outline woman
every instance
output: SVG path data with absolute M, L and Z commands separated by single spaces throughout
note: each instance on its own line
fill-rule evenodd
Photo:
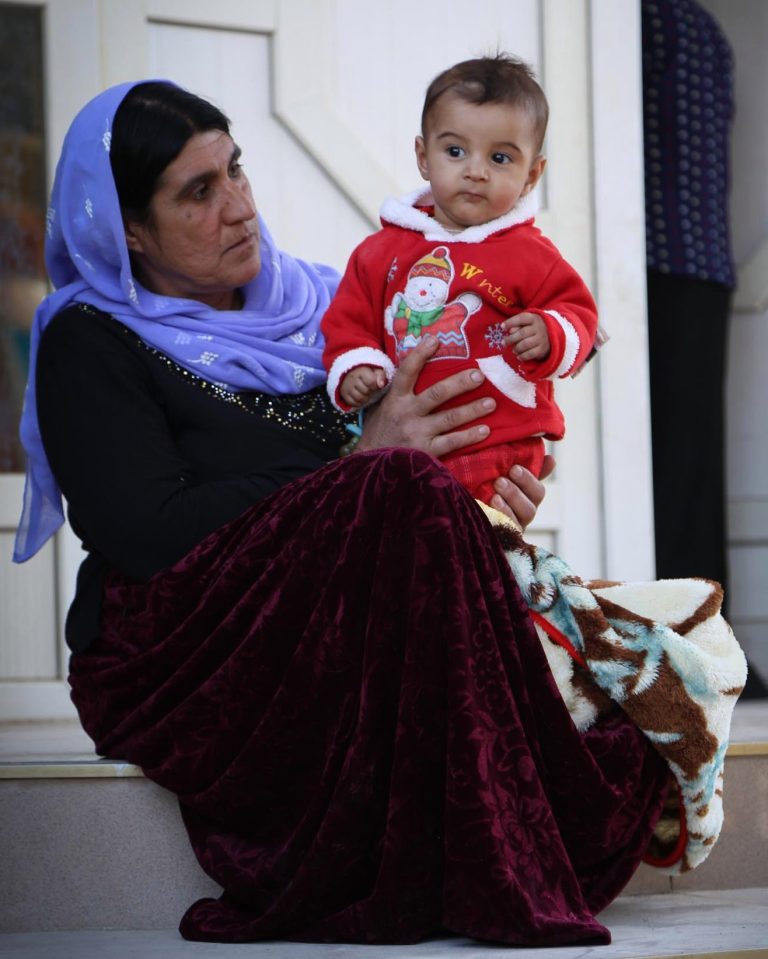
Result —
M 443 930 L 506 943 L 543 945 L 611 938 L 593 915 L 619 893 L 639 862 L 664 798 L 667 768 L 618 710 L 580 736 L 569 719 L 502 551 L 475 503 L 433 457 L 481 438 L 484 400 L 442 414 L 438 405 L 476 385 L 463 373 L 416 397 L 412 383 L 435 344 L 413 352 L 388 395 L 367 421 L 355 455 L 337 459 L 346 431 L 324 402 L 318 326 L 337 277 L 277 251 L 257 212 L 225 117 L 212 106 L 168 83 L 117 86 L 94 99 L 76 118 L 64 144 L 48 219 L 47 263 L 56 291 L 38 310 L 23 433 L 31 464 L 16 557 L 30 556 L 61 522 L 60 489 L 68 502 L 70 522 L 88 550 L 67 624 L 73 699 L 99 753 L 122 757 L 177 794 L 190 839 L 203 868 L 225 888 L 222 898 L 193 904 L 180 926 L 190 940 L 240 941 L 273 938 L 373 942 L 411 942 Z M 524 475 L 519 488 L 507 479 L 498 506 L 529 519 L 542 489 Z

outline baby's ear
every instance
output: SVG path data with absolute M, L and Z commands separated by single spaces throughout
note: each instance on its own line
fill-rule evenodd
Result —
M 532 191 L 539 181 L 544 171 L 547 161 L 545 156 L 540 154 L 535 158 L 530 167 L 524 188 L 521 195 L 525 195 Z
M 429 175 L 426 154 L 426 147 L 424 138 L 420 135 L 415 138 L 415 152 L 417 164 L 420 173 L 425 180 L 429 180 Z

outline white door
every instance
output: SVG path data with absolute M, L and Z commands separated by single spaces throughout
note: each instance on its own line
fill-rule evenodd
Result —
M 549 157 L 539 222 L 607 306 L 612 344 L 576 380 L 560 383 L 559 397 L 568 425 L 567 437 L 555 450 L 559 466 L 531 536 L 561 553 L 582 575 L 649 578 L 652 549 L 647 444 L 647 393 L 624 390 L 623 371 L 630 355 L 642 381 L 644 358 L 633 353 L 638 340 L 644 350 L 644 302 L 642 298 L 642 181 L 634 181 L 630 156 L 629 182 L 606 177 L 606 202 L 594 177 L 597 160 L 629 151 L 640 170 L 638 79 L 639 26 L 633 0 L 483 0 L 468 10 L 465 0 L 446 0 L 441 6 L 404 0 L 384 4 L 373 0 L 196 0 L 72 0 L 79 13 L 67 21 L 66 36 L 77 38 L 78 56 L 49 70 L 50 89 L 58 88 L 73 60 L 99 70 L 98 85 L 89 74 L 82 86 L 89 92 L 123 80 L 166 77 L 217 102 L 230 117 L 260 209 L 280 246 L 297 255 L 343 268 L 352 247 L 377 226 L 379 205 L 386 194 L 409 192 L 419 181 L 412 154 L 423 94 L 431 77 L 452 62 L 503 48 L 533 64 L 551 100 L 551 122 L 545 148 Z M 78 553 L 69 542 L 60 571 L 59 606 L 67 603 Z M 78 103 L 57 104 L 51 149 L 84 97 Z M 12 501 L 11 522 L 18 513 L 18 492 L 0 491 L 0 503 Z M 55 563 L 37 578 L 53 587 Z M 26 641 L 17 624 L 12 628 L 11 645 Z M 617 223 L 624 229 L 623 239 L 606 236 Z M 40 640 L 50 645 L 54 638 L 40 625 Z M 13 581 L 3 560 L 0 583 Z M 630 421 L 631 437 L 613 423 Z M 611 514 L 602 511 L 603 496 L 611 503 Z M 601 111 L 621 118 L 615 122 L 599 115 Z M 626 513 L 618 525 L 610 517 Z

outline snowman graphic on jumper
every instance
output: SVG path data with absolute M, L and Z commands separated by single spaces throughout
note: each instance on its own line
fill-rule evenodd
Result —
M 395 292 L 391 303 L 385 310 L 384 321 L 385 329 L 395 340 L 397 359 L 401 358 L 406 352 L 418 345 L 424 335 L 431 334 L 437 338 L 439 346 L 432 359 L 469 358 L 469 345 L 464 329 L 468 318 L 482 307 L 481 298 L 472 293 L 463 293 L 449 302 L 450 289 L 455 273 L 448 248 L 440 245 L 411 265 L 403 292 Z

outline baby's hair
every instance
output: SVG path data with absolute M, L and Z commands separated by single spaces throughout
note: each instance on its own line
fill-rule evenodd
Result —
M 426 92 L 421 121 L 422 135 L 426 136 L 426 129 L 430 113 L 439 97 L 450 92 L 468 102 L 476 104 L 503 103 L 524 108 L 532 117 L 537 138 L 537 151 L 541 148 L 546 131 L 549 113 L 548 101 L 530 66 L 518 58 L 500 52 L 493 56 L 487 56 L 463 61 L 445 70 L 432 80 Z

